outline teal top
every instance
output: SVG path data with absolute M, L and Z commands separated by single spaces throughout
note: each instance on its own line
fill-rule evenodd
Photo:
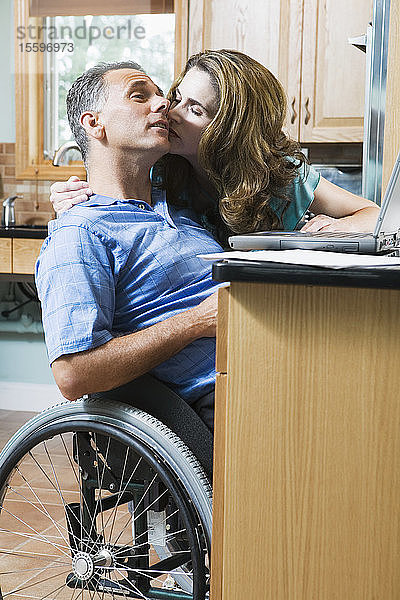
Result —
M 298 169 L 298 175 L 288 187 L 286 192 L 289 202 L 275 197 L 270 197 L 270 206 L 280 220 L 283 230 L 294 231 L 314 200 L 314 192 L 320 180 L 320 174 L 310 165 L 303 163 Z M 211 233 L 223 245 L 227 245 L 227 236 L 232 234 L 219 215 L 217 200 L 212 197 L 204 190 L 198 188 L 191 190 L 191 185 L 195 182 L 190 182 L 188 188 L 181 193 L 179 199 L 183 206 L 192 213 L 191 217 Z M 196 210 L 193 205 L 193 198 L 200 195 L 204 206 L 204 211 Z M 156 185 L 162 183 L 162 177 L 159 172 L 152 172 L 152 180 Z
M 281 221 L 283 226 L 283 230 L 291 231 L 294 230 L 305 214 L 314 200 L 314 192 L 320 180 L 320 174 L 310 165 L 303 164 L 299 169 L 299 174 L 288 188 L 287 195 L 291 200 L 286 208 L 282 200 L 272 197 L 270 200 L 270 206 Z

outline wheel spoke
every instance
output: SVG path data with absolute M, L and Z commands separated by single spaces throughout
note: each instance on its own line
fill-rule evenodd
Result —
M 192 573 L 192 571 L 176 571 L 172 570 L 172 571 L 165 570 L 134 568 L 127 567 L 123 565 L 118 565 L 119 568 L 127 571 L 132 572 L 140 573 L 152 580 L 157 578 L 163 574 L 168 574 L 172 576 L 175 575 L 181 575 L 190 576 Z M 188 561 L 182 565 L 189 564 L 190 561 Z M 153 576 L 146 574 L 148 573 L 153 573 Z M 109 567 L 110 570 L 114 567 Z
M 166 488 L 151 504 L 149 504 L 145 509 L 144 508 L 140 514 L 133 518 L 135 522 L 138 519 L 144 514 L 165 495 L 168 491 Z M 131 516 L 134 516 L 134 512 L 133 515 Z
M 140 594 L 140 597 L 146 599 L 144 600 L 148 600 L 138 588 L 117 568 L 115 569 L 119 575 L 123 577 L 124 580 L 128 582 L 128 583 L 131 587 L 131 591 L 127 588 L 125 588 L 128 592 L 132 591 L 132 587 L 135 592 Z M 122 587 L 122 585 L 119 581 L 119 585 L 121 585 Z
M 105 528 L 108 524 L 113 515 L 114 515 L 110 533 L 108 537 L 108 542 L 111 543 L 111 539 L 114 525 L 116 520 L 116 516 L 118 507 L 118 503 L 123 494 L 126 492 L 127 488 L 134 476 L 137 469 L 142 460 L 142 457 L 140 457 L 124 487 L 125 488 L 121 490 L 117 494 L 116 503 L 112 513 L 108 517 L 104 527 Z M 131 522 L 131 517 L 128 522 L 121 533 L 121 536 Z M 103 531 L 100 531 L 97 538 L 95 543 L 97 543 L 101 536 L 104 532 L 104 528 Z M 122 484 L 124 473 L 124 471 L 121 477 L 121 484 Z M 129 448 L 127 448 L 127 452 L 129 452 Z M 123 514 L 122 516 L 119 518 L 123 518 Z M 125 471 L 125 464 L 124 469 Z
M 37 500 L 44 510 L 40 510 L 40 509 L 36 504 L 32 502 L 28 499 L 20 492 L 16 490 L 7 484 L 7 487 L 17 495 L 23 498 L 26 502 L 32 506 L 42 514 L 48 518 L 49 518 L 52 523 L 59 533 L 61 537 L 67 545 L 69 543 L 62 533 L 57 523 L 51 516 L 42 503 L 37 495 L 32 488 L 28 485 Z M 65 531 L 69 531 L 65 527 L 61 526 Z
M 142 457 L 140 457 L 128 480 L 125 485 L 123 491 L 121 488 L 123 481 L 127 462 L 127 458 L 129 453 L 129 447 L 127 447 L 123 470 L 120 481 L 120 489 L 116 500 L 116 504 L 113 510 L 112 515 L 113 520 L 112 522 L 109 536 L 108 541 L 111 542 L 113 531 L 116 519 L 117 511 L 118 507 L 118 503 L 120 499 L 125 492 L 134 475 L 142 460 Z M 109 514 L 105 527 L 107 525 L 111 517 Z
M 167 550 L 170 552 L 170 556 L 171 556 L 188 553 L 190 550 L 173 551 Z M 130 548 L 130 546 L 126 546 L 121 550 L 120 550 L 112 555 L 116 558 L 118 558 L 120 554 L 121 554 L 129 548 Z M 141 558 L 148 557 L 148 554 L 138 555 L 140 554 L 135 554 L 134 557 L 137 558 Z M 157 543 L 153 546 L 158 547 Z
M 10 571 L 0 571 L 0 575 L 8 575 L 12 574 L 28 572 L 39 571 L 43 570 L 45 568 L 46 570 L 52 568 L 52 569 L 57 568 L 61 566 L 66 566 L 66 563 L 61 564 L 51 565 L 46 565 L 46 567 L 41 566 L 34 568 L 19 569 Z
M 66 574 L 70 569 L 63 571 L 62 572 L 33 583 L 29 585 L 24 585 L 33 579 L 35 577 L 31 577 L 27 582 L 24 582 L 23 587 L 17 588 L 15 588 L 9 592 L 5 593 L 3 593 L 3 598 L 5 598 L 17 592 L 19 593 L 24 590 L 31 588 L 34 586 L 39 586 L 46 582 L 51 580 L 55 578 L 55 577 L 59 577 Z M 43 572 L 45 569 L 44 567 Z
M 137 504 L 133 512 L 120 533 L 118 537 L 114 540 L 113 544 L 116 545 L 123 534 L 126 530 L 131 524 L 133 519 L 134 522 L 141 516 L 158 500 L 168 491 L 166 490 L 155 500 L 148 506 L 138 515 L 136 517 L 134 516 L 136 511 L 144 499 L 157 477 L 157 473 L 143 493 L 141 498 Z M 132 544 L 134 541 L 132 537 Z
M 118 503 L 122 495 L 122 487 L 124 479 L 126 467 L 128 459 L 129 451 L 129 447 L 126 448 L 124 463 L 122 473 L 120 479 L 120 485 L 116 502 L 114 509 L 111 514 L 112 514 L 112 521 L 108 541 L 111 541 L 113 530 L 115 523 L 117 513 Z M 131 476 L 132 477 L 137 468 L 138 464 L 140 463 L 141 457 L 140 457 Z M 107 525 L 111 516 L 110 514 L 105 525 Z M 125 491 L 127 488 L 127 483 L 125 486 Z
M 88 539 L 85 548 L 85 550 L 87 553 L 90 541 L 90 537 L 93 531 L 96 531 L 95 523 L 99 505 L 100 503 L 100 512 L 102 521 L 103 523 L 103 511 L 101 510 L 102 504 L 102 498 L 101 494 L 103 481 L 110 443 L 110 436 L 108 439 L 106 455 L 103 461 L 103 467 L 101 479 L 100 483 L 99 464 L 99 457 L 97 440 L 96 433 L 94 435 L 95 452 L 96 456 L 96 467 L 98 486 L 98 496 L 93 513 L 89 531 Z M 92 547 L 95 546 L 95 541 Z M 97 536 L 97 540 L 100 538 Z
M 104 517 L 102 507 L 102 493 L 103 485 L 105 470 L 107 464 L 110 444 L 111 439 L 108 437 L 107 447 L 105 456 L 103 460 L 103 466 L 101 478 L 101 483 L 99 477 L 99 457 L 98 450 L 97 437 L 95 433 L 94 437 L 96 449 L 97 476 L 98 482 L 98 498 L 96 503 L 96 507 L 94 512 L 94 516 L 98 514 L 98 507 L 100 504 L 100 515 L 101 519 L 102 531 L 104 531 Z
M 65 510 L 65 502 L 62 496 L 57 488 L 51 480 L 48 475 L 43 468 L 38 462 L 36 458 L 32 453 L 30 450 L 29 455 L 50 484 L 54 490 L 58 492 L 61 500 Z M 68 512 L 66 510 L 66 516 L 71 527 L 71 524 L 69 518 Z M 81 487 L 78 480 L 79 489 Z M 81 519 L 81 525 L 82 523 L 82 517 Z M 86 531 L 85 529 L 85 533 L 87 533 Z
M 160 520 L 160 524 L 162 523 L 166 523 L 168 519 L 169 519 L 173 516 L 179 512 L 178 508 L 177 510 L 176 510 L 161 521 Z M 135 547 L 136 545 L 137 540 L 148 532 L 148 529 L 147 531 L 142 533 L 137 536 L 135 536 Z
M 88 513 L 90 512 L 86 499 L 82 494 L 82 490 L 81 481 L 77 474 L 75 469 L 69 452 L 62 434 L 59 435 L 61 439 L 69 462 L 79 488 L 80 517 L 81 536 L 80 540 L 74 536 L 75 539 L 79 541 L 80 545 L 80 550 L 83 551 L 82 545 L 83 531 L 89 538 L 89 534 L 83 524 L 82 506 L 84 504 Z M 79 452 L 77 452 L 78 468 L 80 472 Z
M 29 552 L 21 550 L 16 551 L 8 549 L 4 549 L 0 548 L 0 554 L 5 555 L 16 556 L 24 558 L 29 558 L 29 557 L 42 560 L 47 560 L 48 558 L 59 559 L 60 557 L 56 555 L 52 555 L 48 554 L 33 552 Z M 0 529 L 0 532 L 4 532 L 13 533 L 13 532 L 2 529 Z M 59 565 L 66 565 L 71 563 L 61 563 L 60 561 Z M 35 539 L 37 538 L 32 538 Z
M 69 514 L 65 500 L 63 494 L 62 494 L 60 485 L 57 476 L 54 466 L 53 461 L 52 461 L 47 448 L 46 442 L 44 441 L 43 443 L 45 450 L 47 456 L 53 473 L 54 478 L 56 482 L 57 486 L 56 488 L 59 494 L 61 501 L 63 505 L 65 514 L 70 528 L 71 533 L 73 532 L 72 525 L 70 519 Z
M 186 531 L 186 529 L 182 529 L 165 536 L 165 538 L 161 539 L 152 540 L 152 544 L 153 543 L 157 545 L 157 542 L 161 542 L 165 540 L 166 542 L 171 540 L 172 539 L 177 535 Z M 135 543 L 135 549 L 142 547 L 147 545 L 147 541 L 137 545 Z M 115 553 L 115 557 L 122 553 L 126 550 L 126 544 L 122 549 Z M 133 544 L 133 539 L 132 542 Z
M 46 600 L 44 599 L 48 598 L 51 594 L 52 598 L 51 600 L 55 600 L 59 595 L 64 588 L 65 590 L 65 584 L 63 583 L 62 585 L 55 589 L 50 592 L 41 598 L 41 600 Z M 56 594 L 54 593 L 57 592 Z
M 24 534 L 20 532 L 15 531 L 3 530 L 13 534 L 22 536 L 23 537 L 27 537 L 33 540 L 41 541 L 47 543 L 51 545 L 55 548 L 59 550 L 68 557 L 68 553 L 64 551 L 70 549 L 63 546 L 50 541 L 50 540 L 42 535 L 24 521 L 6 509 L 4 505 L 0 507 L 1 511 L 4 511 L 30 529 L 39 537 L 35 538 L 28 534 Z

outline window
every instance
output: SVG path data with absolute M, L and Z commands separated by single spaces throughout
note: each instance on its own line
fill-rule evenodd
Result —
M 135 3 L 124 0 L 115 0 L 107 3 L 103 0 L 97 0 L 93 5 L 104 12 L 119 9 L 120 15 L 101 14 L 87 15 L 83 11 L 97 12 L 91 5 L 91 0 L 82 1 L 70 0 L 61 10 L 59 0 L 15 0 L 16 58 L 16 170 L 18 179 L 37 179 L 48 180 L 63 179 L 75 174 L 81 177 L 85 175 L 79 152 L 70 153 L 71 162 L 68 166 L 54 167 L 51 161 L 57 148 L 72 137 L 66 117 L 65 98 L 71 84 L 81 72 L 100 61 L 133 60 L 139 63 L 164 91 L 168 90 L 175 74 L 181 70 L 187 58 L 187 1 L 175 0 L 175 14 L 172 10 L 172 0 L 141 0 Z M 133 6 L 141 10 L 148 10 L 149 14 L 126 14 Z M 67 7 L 76 15 L 56 15 L 62 10 L 66 13 Z
M 50 48 L 57 47 L 59 51 L 45 52 L 44 87 L 44 157 L 51 158 L 60 146 L 72 138 L 65 109 L 66 96 L 73 81 L 85 70 L 104 60 L 109 61 L 132 60 L 140 64 L 144 69 L 165 92 L 169 89 L 174 77 L 174 38 L 175 14 L 149 14 L 128 16 L 83 16 L 47 17 L 44 24 L 46 28 L 45 44 Z

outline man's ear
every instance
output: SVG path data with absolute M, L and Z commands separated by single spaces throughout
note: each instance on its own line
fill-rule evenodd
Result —
M 105 136 L 105 129 L 104 125 L 100 123 L 98 113 L 88 111 L 81 114 L 80 121 L 88 136 L 89 136 L 99 140 L 103 139 Z

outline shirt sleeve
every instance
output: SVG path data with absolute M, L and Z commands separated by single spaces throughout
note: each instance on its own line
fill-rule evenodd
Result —
M 320 173 L 315 170 L 311 165 L 304 163 L 298 168 L 298 175 L 287 189 L 287 196 L 291 199 L 286 208 L 280 199 L 271 198 L 271 207 L 274 211 L 281 219 L 284 230 L 289 231 L 295 230 L 296 227 L 310 207 L 314 199 L 314 192 L 320 180 Z
M 304 163 L 299 169 L 299 173 L 292 185 L 291 192 L 291 197 L 292 201 L 287 209 L 283 214 L 283 219 L 284 229 L 289 230 L 294 230 L 307 211 L 310 207 L 314 199 L 314 192 L 320 180 L 320 173 L 315 170 L 311 165 Z
M 50 363 L 62 355 L 79 352 L 100 346 L 113 338 L 112 327 L 115 305 L 115 272 L 113 254 L 101 239 L 84 227 L 66 226 L 54 231 L 43 246 L 36 265 L 36 283 L 42 306 L 42 316 L 46 344 Z

